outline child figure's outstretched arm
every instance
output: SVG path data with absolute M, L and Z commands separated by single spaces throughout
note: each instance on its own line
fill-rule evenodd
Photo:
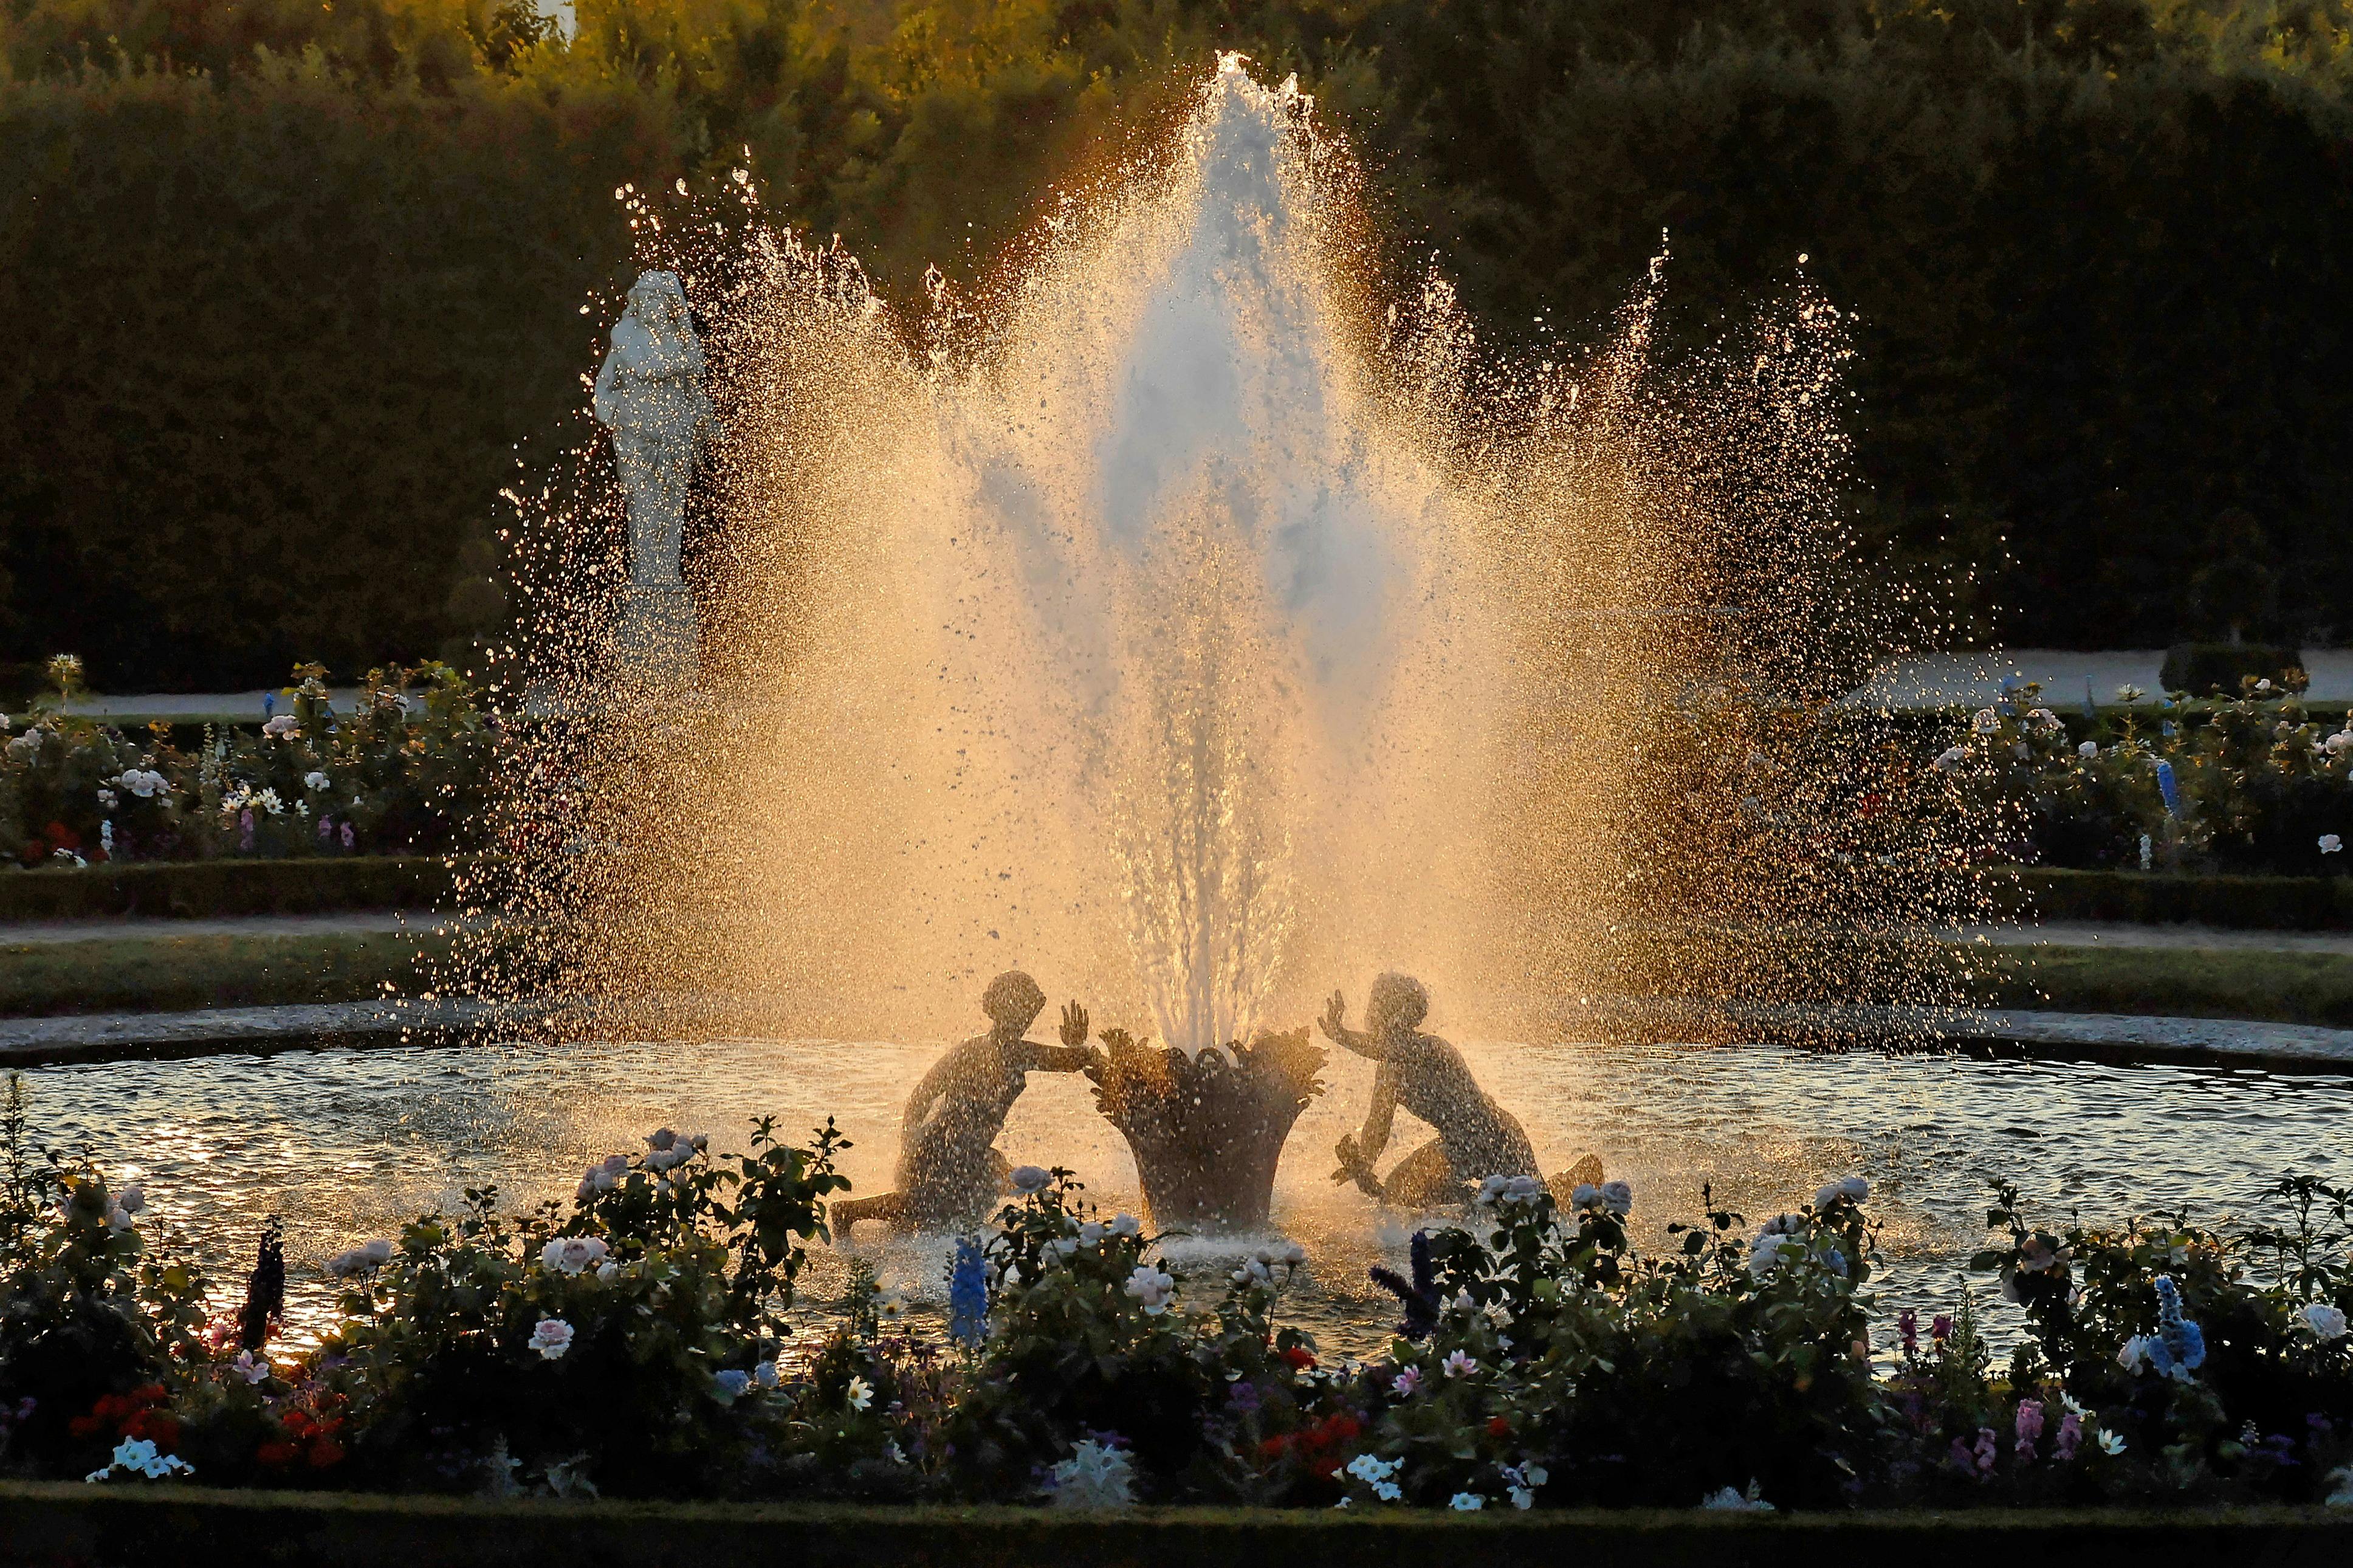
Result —
M 1086 1044 L 1091 1031 L 1087 1012 L 1075 1000 L 1065 1006 L 1060 1032 L 1063 1044 L 1057 1046 L 1039 1044 L 1025 1040 L 1021 1043 L 1023 1069 L 1064 1072 L 1082 1071 L 1101 1060 L 1099 1054 Z
M 1354 1053 L 1378 1061 L 1384 1058 L 1374 1036 L 1368 1033 L 1352 1030 L 1344 1024 L 1346 1008 L 1342 993 L 1335 991 L 1319 1022 L 1324 1033 L 1335 1043 Z

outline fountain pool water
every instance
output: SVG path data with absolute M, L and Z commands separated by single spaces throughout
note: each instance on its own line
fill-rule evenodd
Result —
M 2263 1186 L 2340 1148 L 2353 1076 L 1788 1048 L 1486 1044 L 1467 1054 L 1526 1126 L 1548 1170 L 1590 1149 L 1635 1188 L 1637 1242 L 1657 1247 L 1666 1221 L 1693 1215 L 1701 1181 L 1753 1220 L 1804 1202 L 1823 1181 L 1859 1172 L 1872 1180 L 1887 1267 L 1877 1286 L 1884 1306 L 1950 1310 L 1978 1242 L 1987 1178 L 2010 1176 L 2046 1216 L 2109 1219 L 2185 1209 L 2200 1220 L 2253 1213 Z M 163 1227 L 185 1237 L 233 1295 L 264 1217 L 285 1216 L 294 1337 L 314 1335 L 328 1311 L 323 1259 L 487 1181 L 511 1204 L 568 1195 L 587 1163 L 662 1125 L 712 1132 L 714 1148 L 738 1147 L 747 1118 L 775 1112 L 786 1130 L 836 1117 L 858 1138 L 844 1164 L 861 1192 L 888 1186 L 893 1150 L 887 1136 L 906 1086 L 938 1053 L 931 1044 L 741 1041 L 703 1043 L 390 1048 L 49 1066 L 27 1072 L 36 1142 L 86 1146 L 109 1176 L 143 1180 Z M 1361 1352 L 1384 1341 L 1394 1307 L 1365 1277 L 1373 1262 L 1398 1266 L 1414 1223 L 1326 1180 L 1334 1139 L 1363 1111 L 1370 1066 L 1335 1055 L 1280 1166 L 1271 1230 L 1307 1246 L 1312 1264 L 1285 1309 L 1334 1349 Z M 1134 1165 L 1080 1078 L 1042 1076 L 1018 1105 L 1000 1146 L 1014 1160 L 1071 1165 L 1107 1211 L 1138 1203 Z M 944 1237 L 866 1245 L 863 1250 L 918 1316 L 936 1316 L 944 1296 Z M 1176 1263 L 1213 1294 L 1240 1240 L 1173 1245 Z M 844 1255 L 818 1249 L 805 1291 L 814 1319 L 843 1287 Z

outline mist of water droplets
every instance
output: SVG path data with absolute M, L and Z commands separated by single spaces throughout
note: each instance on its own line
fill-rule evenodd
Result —
M 849 256 L 798 241 L 753 204 L 649 237 L 649 257 L 680 270 L 703 322 L 724 433 L 711 452 L 691 571 L 704 605 L 705 676 L 692 694 L 643 687 L 605 639 L 610 582 L 576 564 L 600 517 L 594 494 L 538 506 L 531 767 L 517 792 L 525 872 L 510 907 L 537 931 L 527 960 L 480 983 L 595 1002 L 583 1027 L 759 1029 L 864 1038 L 970 1029 L 981 984 L 1017 966 L 1113 1022 L 1191 1049 L 1299 1019 L 1391 966 L 1431 983 L 1441 1025 L 1606 1030 L 1672 1001 L 1678 1031 L 1739 1030 L 1759 1002 L 1957 1000 L 1968 980 L 1929 929 L 1975 907 L 1969 867 L 1986 831 L 1956 811 L 1898 726 L 1832 702 L 1866 664 L 1933 631 L 1916 589 L 1873 584 L 1841 524 L 1844 330 L 1837 311 L 1799 281 L 1707 353 L 1668 355 L 1652 340 L 1666 281 L 1656 268 L 1597 347 L 1525 361 L 1482 345 L 1438 270 L 1388 300 L 1350 161 L 1294 87 L 1267 88 L 1225 59 L 1177 133 L 1060 204 L 997 284 L 967 300 L 935 278 L 907 312 L 888 307 Z

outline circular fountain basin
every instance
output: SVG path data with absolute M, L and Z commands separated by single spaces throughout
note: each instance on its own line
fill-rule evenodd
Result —
M 1702 1182 L 1753 1223 L 1805 1202 L 1824 1181 L 1860 1172 L 1872 1181 L 1885 1266 L 1875 1284 L 1884 1307 L 1949 1310 L 1968 1284 L 1966 1258 L 1980 1243 L 1988 1181 L 2011 1178 L 2045 1218 L 2114 1220 L 2186 1209 L 2201 1221 L 2255 1212 L 2263 1187 L 2291 1171 L 2334 1174 L 2353 1110 L 2353 1076 L 2167 1065 L 2138 1065 L 1867 1051 L 1825 1054 L 1780 1046 L 1469 1045 L 1471 1065 L 1525 1125 L 1548 1171 L 1590 1150 L 1635 1188 L 1637 1243 L 1662 1249 L 1666 1222 L 1696 1216 Z M 111 1178 L 143 1181 L 161 1224 L 205 1259 L 224 1296 L 237 1294 L 263 1218 L 285 1217 L 293 1335 L 313 1338 L 329 1315 L 324 1258 L 492 1182 L 507 1209 L 571 1193 L 585 1166 L 659 1126 L 712 1133 L 714 1150 L 743 1148 L 748 1118 L 772 1113 L 790 1133 L 835 1118 L 854 1142 L 842 1161 L 860 1194 L 888 1186 L 902 1097 L 940 1050 L 936 1044 L 732 1040 L 716 1042 L 314 1050 L 48 1066 L 26 1071 L 35 1143 L 87 1149 Z M 1331 1180 L 1334 1144 L 1364 1113 L 1373 1069 L 1337 1052 L 1286 1147 L 1276 1184 L 1271 1232 L 1305 1244 L 1312 1260 L 1287 1308 L 1330 1349 L 1362 1353 L 1384 1343 L 1395 1313 L 1365 1272 L 1377 1261 L 1398 1266 L 1420 1216 L 1385 1209 Z M 1097 1114 L 1083 1077 L 1037 1074 L 998 1145 L 1014 1162 L 1072 1167 L 1106 1213 L 1137 1206 L 1137 1174 L 1124 1141 Z M 917 1320 L 934 1315 L 944 1294 L 944 1239 L 896 1240 L 862 1227 L 856 1243 Z M 1168 1247 L 1196 1301 L 1214 1299 L 1229 1261 L 1251 1243 L 1177 1241 Z M 820 1248 L 805 1279 L 813 1317 L 840 1292 L 847 1255 Z M 1402 1112 L 1384 1168 L 1429 1136 Z M 2002 1310 L 1982 1276 L 1979 1304 Z

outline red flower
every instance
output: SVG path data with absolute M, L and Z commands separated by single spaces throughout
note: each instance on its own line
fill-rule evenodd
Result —
M 1312 1463 L 1356 1439 L 1362 1434 L 1362 1424 L 1352 1414 L 1342 1413 L 1324 1418 L 1298 1432 L 1269 1437 L 1260 1444 L 1261 1457 L 1271 1460 L 1279 1458 L 1288 1452 L 1296 1451 Z
M 176 1418 L 165 1412 L 143 1410 L 132 1415 L 121 1426 L 121 1435 L 132 1438 L 152 1440 L 163 1448 L 175 1447 L 178 1442 L 181 1427 Z
M 323 1468 L 340 1462 L 345 1456 L 345 1451 L 342 1445 L 330 1438 L 322 1436 L 311 1445 L 308 1461 L 313 1468 Z
M 1490 1435 L 1499 1438 L 1508 1436 L 1511 1429 L 1507 1419 L 1500 1414 L 1490 1418 L 1487 1424 L 1487 1430 Z
M 1295 1370 L 1305 1370 L 1313 1368 L 1317 1364 L 1315 1357 L 1303 1347 L 1294 1346 L 1281 1352 L 1281 1359 Z
M 42 832 L 53 848 L 73 852 L 80 850 L 81 842 L 77 834 L 60 821 L 52 821 Z
M 280 1467 L 290 1463 L 300 1451 L 296 1445 L 281 1441 L 272 1441 L 260 1444 L 256 1452 L 257 1461 L 267 1467 Z
M 118 1436 L 152 1438 L 165 1446 L 176 1442 L 179 1427 L 175 1417 L 151 1408 L 164 1404 L 169 1394 L 162 1383 L 149 1383 L 126 1393 L 100 1396 L 88 1414 L 69 1421 L 69 1436 L 85 1438 L 111 1429 Z

